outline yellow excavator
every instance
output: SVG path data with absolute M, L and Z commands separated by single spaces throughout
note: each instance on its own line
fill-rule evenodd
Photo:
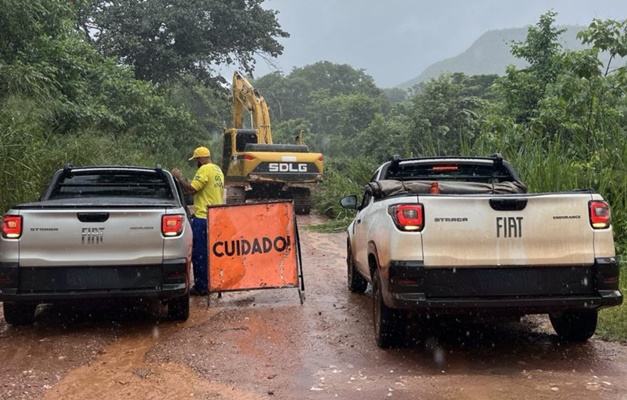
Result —
M 301 131 L 297 137 L 295 144 L 273 144 L 269 112 L 266 101 L 238 70 L 233 74 L 232 91 L 233 96 L 232 105 L 232 127 L 225 130 L 223 149 L 222 169 L 225 173 L 225 181 L 227 188 L 227 204 L 242 204 L 247 202 L 293 199 L 295 213 L 300 215 L 309 214 L 311 209 L 311 185 L 323 181 L 323 154 L 310 152 L 308 146 L 303 144 Z M 244 129 L 244 109 L 250 115 L 252 128 Z

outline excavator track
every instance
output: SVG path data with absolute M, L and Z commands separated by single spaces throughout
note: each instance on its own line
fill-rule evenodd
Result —
M 294 210 L 297 215 L 306 215 L 310 214 L 311 208 L 311 191 L 307 188 L 292 188 L 292 195 L 294 206 Z
M 227 191 L 226 204 L 230 205 L 243 204 L 246 202 L 246 195 L 245 191 L 243 187 L 230 186 L 227 187 Z

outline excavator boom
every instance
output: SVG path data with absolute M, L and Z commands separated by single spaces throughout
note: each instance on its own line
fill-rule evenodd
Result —
M 258 143 L 273 144 L 268 107 L 264 99 L 243 75 L 239 71 L 235 71 L 233 78 L 233 128 L 238 129 L 243 129 L 243 110 L 245 109 L 251 116 L 253 128 L 257 130 L 258 139 Z

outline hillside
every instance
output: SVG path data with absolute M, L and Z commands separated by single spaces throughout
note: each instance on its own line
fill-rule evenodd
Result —
M 527 28 L 513 28 L 489 31 L 481 36 L 465 51 L 457 56 L 437 62 L 429 66 L 417 77 L 396 86 L 405 89 L 446 72 L 461 72 L 468 75 L 487 74 L 504 74 L 507 65 L 514 65 L 518 67 L 525 67 L 525 61 L 516 58 L 510 53 L 512 41 L 524 41 L 527 34 Z M 587 27 L 581 26 L 565 26 L 566 31 L 560 37 L 563 47 L 570 50 L 578 50 L 584 47 L 576 37 L 578 32 Z

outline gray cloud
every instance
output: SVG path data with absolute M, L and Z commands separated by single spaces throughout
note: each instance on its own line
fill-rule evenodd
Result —
M 275 66 L 268 65 L 262 60 L 258 61 L 256 75 L 261 76 L 278 68 L 287 74 L 295 67 L 301 67 L 323 60 L 349 65 L 364 70 L 373 77 L 380 87 L 391 87 L 419 75 L 423 69 L 434 62 L 457 55 L 466 49 L 482 34 L 489 30 L 528 26 L 536 23 L 541 15 L 551 9 L 558 13 L 557 25 L 587 25 L 595 18 L 624 20 L 627 16 L 627 0 L 438 0 L 434 1 L 390 0 L 383 1 L 361 0 L 265 0 L 264 7 L 279 11 L 278 19 L 283 29 L 289 32 L 291 37 L 280 42 L 285 46 L 284 54 L 274 61 Z

